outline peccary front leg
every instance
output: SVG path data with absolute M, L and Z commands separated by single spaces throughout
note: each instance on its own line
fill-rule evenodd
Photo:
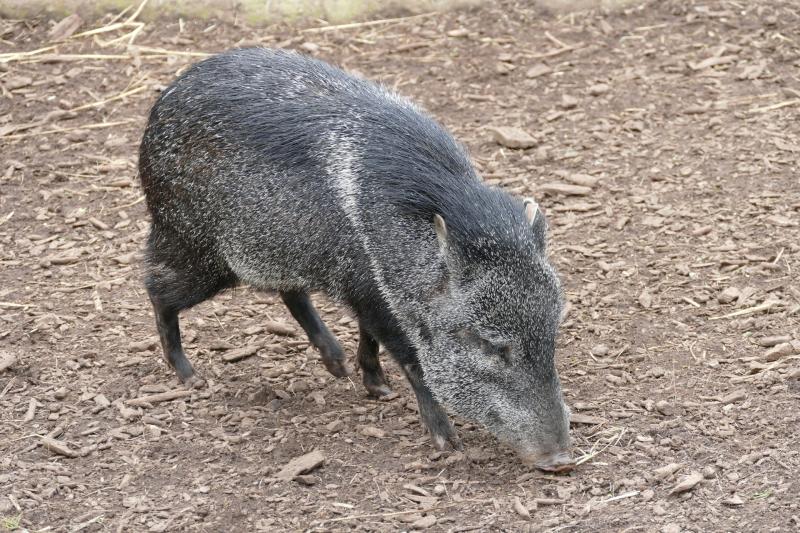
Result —
M 424 425 L 431 435 L 435 447 L 440 450 L 446 449 L 448 444 L 458 451 L 463 448 L 462 444 L 445 410 L 434 398 L 430 390 L 424 382 L 422 370 L 417 362 L 402 364 L 403 369 L 414 391 L 417 398 L 419 411 Z
M 350 375 L 352 371 L 346 361 L 344 353 L 339 343 L 322 321 L 312 304 L 307 294 L 299 291 L 284 291 L 280 293 L 283 300 L 292 315 L 305 331 L 311 343 L 319 350 L 323 363 L 328 371 L 336 377 L 344 377 Z
M 376 397 L 381 397 L 389 395 L 392 391 L 388 385 L 378 357 L 379 345 L 377 341 L 359 324 L 359 342 L 357 354 L 358 363 L 362 371 L 362 380 L 365 387 L 370 395 Z

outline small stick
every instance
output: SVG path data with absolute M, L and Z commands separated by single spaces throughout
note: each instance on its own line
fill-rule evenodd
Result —
M 192 396 L 193 391 L 185 390 L 174 390 L 140 397 L 126 401 L 127 405 L 138 406 L 145 406 L 149 404 L 154 404 Z
M 775 301 L 770 301 L 763 304 L 745 309 L 744 309 L 720 316 L 710 317 L 709 320 L 715 320 L 740 316 L 752 314 L 768 310 L 775 306 Z
M 71 61 L 75 61 L 87 59 L 96 60 L 108 60 L 131 59 L 131 55 L 111 54 L 50 54 L 42 56 L 38 56 L 32 59 L 24 60 L 24 64 L 46 62 Z
M 143 0 L 136 10 L 126 21 L 126 23 L 133 23 L 148 2 L 148 0 Z
M 423 511 L 428 512 L 435 510 L 442 509 L 455 506 L 461 503 L 484 503 L 492 500 L 462 500 L 464 501 L 438 505 L 424 509 L 418 509 L 385 513 L 375 513 L 349 516 L 330 519 L 324 519 L 319 521 L 319 524 L 331 522 L 336 522 L 360 519 L 366 518 L 385 517 L 395 516 L 414 513 L 418 513 Z
M 11 212 L 2 218 L 0 220 L 0 226 L 9 221 L 13 216 L 15 212 L 13 209 Z
M 50 437 L 43 436 L 41 437 L 41 442 L 44 447 L 49 450 L 60 455 L 71 458 L 77 458 L 80 454 L 63 443 Z
M 757 113 L 770 111 L 786 107 L 800 104 L 800 97 L 795 99 L 789 100 L 768 106 L 757 108 L 751 109 L 746 112 L 750 113 Z
M 606 503 L 627 498 L 635 496 L 641 493 L 637 490 L 633 490 L 607 499 L 598 503 Z
M 87 36 L 90 36 L 113 31 L 127 27 L 127 23 L 123 22 L 119 22 L 117 23 L 111 23 L 105 26 L 85 31 L 74 35 L 70 38 L 74 39 Z
M 145 200 L 145 196 L 143 195 L 134 201 L 115 208 L 114 209 L 118 211 L 138 204 Z
M 135 48 L 142 52 L 150 53 L 154 54 L 173 55 L 183 56 L 198 57 L 207 57 L 213 54 L 204 52 L 194 52 L 171 50 L 161 48 L 141 46 Z M 145 57 L 151 57 L 149 56 L 142 56 Z
M 555 44 L 560 47 L 563 48 L 568 48 L 571 46 L 560 40 L 554 36 L 548 31 L 545 31 L 545 36 Z
M 422 14 L 414 15 L 404 17 L 390 18 L 364 22 L 335 25 L 313 28 L 308 28 L 300 31 L 302 33 L 320 33 L 338 30 L 341 29 L 347 29 L 367 27 L 404 21 L 418 18 L 427 17 L 437 14 L 439 12 L 430 12 Z
M 2 138 L 6 139 L 18 139 L 54 133 L 61 133 L 84 129 L 99 129 L 121 125 L 130 123 L 135 121 L 132 119 L 125 119 L 127 120 L 112 122 L 91 124 L 83 126 L 78 126 L 69 128 L 41 131 L 43 132 L 36 132 L 21 134 L 9 135 Z
M 580 48 L 584 46 L 583 42 L 578 44 L 558 49 L 543 53 L 527 55 L 526 57 L 535 59 L 551 57 L 572 51 Z
M 48 51 L 55 50 L 57 46 L 50 46 L 26 52 L 20 52 L 4 53 L 0 54 L 0 62 L 4 62 L 6 60 L 11 60 L 8 58 L 13 58 L 30 56 L 39 54 Z
M 118 100 L 145 90 L 148 87 L 144 86 L 142 86 L 126 91 L 115 96 L 106 99 L 83 105 L 73 108 L 68 111 L 72 112 L 79 111 L 90 108 L 100 106 L 113 101 Z

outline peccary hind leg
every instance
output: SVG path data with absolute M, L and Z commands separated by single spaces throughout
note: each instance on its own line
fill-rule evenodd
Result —
M 350 375 L 352 371 L 347 364 L 343 350 L 337 340 L 324 324 L 314 308 L 307 294 L 299 291 L 284 291 L 280 293 L 283 300 L 292 315 L 305 331 L 310 341 L 319 351 L 324 365 L 331 374 L 337 377 L 344 377 Z
M 392 392 L 388 384 L 378 358 L 379 344 L 361 325 L 359 328 L 359 342 L 357 354 L 358 363 L 362 371 L 362 380 L 365 387 L 370 395 L 376 397 L 388 396 Z
M 189 254 L 184 257 L 181 252 L 179 241 L 159 232 L 155 225 L 148 244 L 146 287 L 155 312 L 156 323 L 162 346 L 164 359 L 175 371 L 180 380 L 188 387 L 199 387 L 205 382 L 195 372 L 183 351 L 179 326 L 179 312 L 212 297 L 220 291 L 235 285 L 237 279 L 226 267 L 206 257 L 201 260 Z

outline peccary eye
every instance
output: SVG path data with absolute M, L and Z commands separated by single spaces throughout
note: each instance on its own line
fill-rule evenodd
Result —
M 487 340 L 481 338 L 482 349 L 487 353 L 494 356 L 498 357 L 503 360 L 504 363 L 508 364 L 510 363 L 511 347 L 505 344 L 497 344 Z
M 491 356 L 500 358 L 506 364 L 510 364 L 511 360 L 511 346 L 505 343 L 494 342 L 487 339 L 474 332 L 467 330 L 461 330 L 456 332 L 456 336 L 480 349 L 487 354 Z

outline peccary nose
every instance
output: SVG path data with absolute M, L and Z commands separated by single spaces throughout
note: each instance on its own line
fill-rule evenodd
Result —
M 523 462 L 544 471 L 558 473 L 571 471 L 576 466 L 575 462 L 571 457 L 569 453 L 565 451 L 560 451 L 551 453 L 533 456 L 523 456 Z

